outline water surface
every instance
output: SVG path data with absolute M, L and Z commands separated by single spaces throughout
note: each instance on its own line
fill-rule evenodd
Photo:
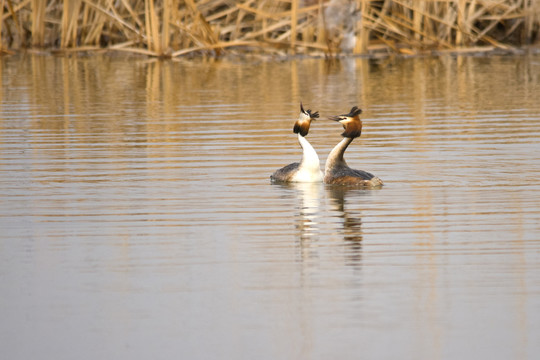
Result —
M 313 58 L 288 62 L 185 61 L 169 62 L 104 57 L 61 58 L 42 56 L 6 57 L 0 59 L 0 319 L 0 345 L 4 358 L 91 359 L 215 359 L 466 359 L 534 359 L 540 346 L 540 56 L 453 57 L 381 60 L 352 59 L 330 62 Z M 325 119 L 359 105 L 363 110 L 363 136 L 352 143 L 345 156 L 350 166 L 372 172 L 386 183 L 381 190 L 346 189 L 319 184 L 271 185 L 268 176 L 278 168 L 300 159 L 301 153 L 292 129 L 301 102 L 322 114 L 307 137 L 319 153 L 322 166 L 331 148 L 340 140 L 341 125 Z

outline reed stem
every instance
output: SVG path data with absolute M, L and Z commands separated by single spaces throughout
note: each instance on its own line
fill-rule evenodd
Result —
M 64 51 L 77 51 L 97 48 L 148 54 L 155 56 L 180 56 L 197 52 L 218 55 L 222 52 L 244 47 L 264 53 L 289 52 L 320 53 L 324 48 L 326 54 L 337 54 L 344 48 L 357 54 L 375 51 L 382 46 L 391 51 L 411 53 L 427 50 L 450 49 L 458 50 L 463 47 L 493 46 L 503 49 L 510 49 L 540 41 L 540 0 L 314 0 L 238 0 L 0 0 L 0 49 L 17 49 L 21 47 L 58 47 Z M 350 8 L 356 8 L 356 14 L 351 13 Z

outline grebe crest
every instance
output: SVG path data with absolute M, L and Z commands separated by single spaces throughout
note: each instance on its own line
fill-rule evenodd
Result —
M 305 111 L 301 102 L 300 107 L 301 111 L 298 120 L 294 123 L 293 131 L 295 134 L 299 134 L 304 137 L 308 135 L 310 129 L 311 121 L 319 117 L 319 112 L 313 112 L 309 109 Z
M 360 137 L 362 129 L 362 122 L 359 117 L 362 112 L 363 111 L 356 106 L 354 106 L 348 114 L 333 116 L 328 119 L 330 119 L 341 123 L 345 131 L 341 134 L 343 137 L 352 138 Z
M 351 169 L 347 164 L 343 156 L 345 151 L 349 145 L 355 138 L 360 137 L 362 129 L 362 122 L 359 117 L 362 111 L 357 106 L 353 106 L 348 114 L 333 116 L 329 118 L 342 124 L 344 131 L 341 135 L 344 137 L 332 150 L 329 155 L 326 162 L 324 180 L 325 184 L 346 185 L 368 187 L 379 187 L 383 185 L 382 180 L 368 172 L 361 170 Z
M 293 127 L 293 132 L 298 135 L 298 140 L 303 150 L 303 156 L 301 162 L 292 163 L 278 170 L 271 175 L 272 182 L 321 182 L 323 178 L 323 174 L 320 169 L 320 161 L 316 152 L 312 146 L 305 137 L 309 132 L 310 126 L 312 121 L 319 117 L 319 112 L 312 112 L 310 109 L 304 110 L 302 103 L 300 105 L 300 114 Z

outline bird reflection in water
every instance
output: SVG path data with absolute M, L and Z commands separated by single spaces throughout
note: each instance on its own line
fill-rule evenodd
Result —
M 298 214 L 295 216 L 296 222 L 295 228 L 299 231 L 299 236 L 302 241 L 305 240 L 312 239 L 315 235 L 319 234 L 319 219 L 321 215 L 321 198 L 323 187 L 323 183 L 308 183 L 300 182 L 298 183 L 288 183 L 278 184 L 283 188 L 292 189 L 298 200 L 298 206 L 297 204 Z
M 346 249 L 345 254 L 348 265 L 358 265 L 361 259 L 363 235 L 362 232 L 362 220 L 359 211 L 354 211 L 347 209 L 346 204 L 352 199 L 356 199 L 367 192 L 364 190 L 341 186 L 326 186 L 327 197 L 331 200 L 331 209 L 337 214 L 336 216 L 342 220 L 341 225 L 340 233 L 343 237 Z
M 345 260 L 347 265 L 359 265 L 361 259 L 363 235 L 361 213 L 353 204 L 361 204 L 361 198 L 368 195 L 370 191 L 353 187 L 339 186 L 329 186 L 319 183 L 286 183 L 288 184 L 275 184 L 284 190 L 288 190 L 289 196 L 294 194 L 297 200 L 295 218 L 295 227 L 298 231 L 299 245 L 301 249 L 301 258 L 305 260 L 319 258 L 320 245 L 318 236 L 328 231 L 333 235 L 343 240 Z

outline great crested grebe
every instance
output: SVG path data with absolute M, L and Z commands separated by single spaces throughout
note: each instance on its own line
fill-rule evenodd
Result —
M 347 164 L 343 156 L 346 149 L 353 140 L 361 135 L 362 123 L 359 117 L 362 110 L 354 105 L 348 114 L 330 117 L 330 119 L 341 123 L 345 130 L 341 135 L 344 137 L 332 150 L 329 155 L 326 162 L 325 167 L 324 184 L 350 185 L 368 187 L 379 187 L 383 185 L 382 180 L 368 172 L 360 170 L 351 169 Z
M 321 182 L 323 178 L 323 174 L 320 168 L 320 163 L 318 155 L 310 143 L 305 138 L 309 131 L 311 121 L 319 117 L 318 112 L 311 112 L 311 110 L 304 110 L 302 104 L 300 104 L 301 113 L 298 119 L 295 123 L 292 131 L 298 135 L 298 140 L 303 150 L 303 156 L 300 163 L 292 163 L 276 171 L 270 177 L 272 182 Z

